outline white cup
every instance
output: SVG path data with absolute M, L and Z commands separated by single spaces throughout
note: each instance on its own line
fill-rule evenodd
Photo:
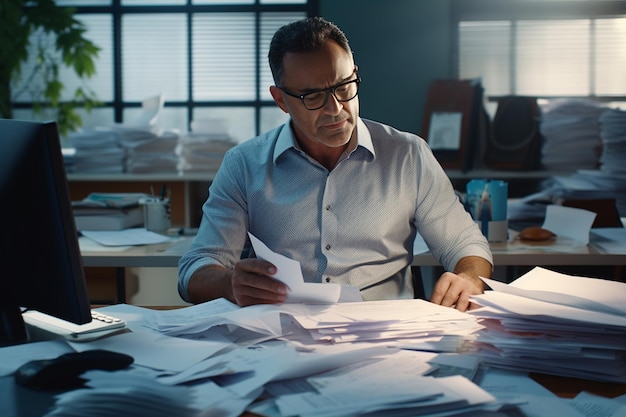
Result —
M 165 199 L 155 198 L 149 198 L 141 200 L 144 207 L 144 222 L 146 230 L 162 233 L 166 232 L 171 227 L 170 206 L 170 200 L 166 198 Z

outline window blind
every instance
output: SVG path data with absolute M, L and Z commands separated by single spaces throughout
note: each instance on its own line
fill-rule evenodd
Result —
M 85 83 L 105 105 L 83 116 L 85 127 L 133 120 L 139 113 L 142 99 L 158 94 L 164 94 L 165 107 L 159 120 L 163 127 L 186 131 L 194 118 L 221 117 L 231 121 L 239 135 L 236 139 L 243 140 L 286 120 L 285 115 L 275 106 L 268 90 L 273 82 L 267 61 L 270 40 L 277 28 L 285 24 L 317 13 L 317 2 L 305 0 L 157 0 L 148 2 L 144 0 L 56 0 L 57 5 L 76 7 L 76 18 L 87 27 L 86 37 L 102 48 L 96 62 L 97 74 Z M 37 82 L 24 77 L 13 89 L 23 93 L 14 101 L 19 103 L 16 115 L 26 118 L 36 118 L 28 108 L 37 100 L 34 91 Z M 62 81 L 67 86 L 64 100 L 69 98 L 70 92 L 82 83 L 70 70 L 62 70 Z M 23 65 L 23 75 L 36 64 L 35 56 Z
M 626 15 L 605 12 L 594 7 L 594 2 L 561 2 L 565 8 L 554 4 L 537 11 L 539 2 L 517 1 L 507 5 L 490 3 L 482 6 L 493 6 L 471 10 L 457 3 L 462 11 L 457 13 L 458 45 L 458 73 L 460 78 L 481 78 L 487 95 L 492 97 L 512 94 L 545 97 L 593 97 L 626 100 L 626 34 Z M 568 11 L 567 3 L 588 3 Z M 617 6 L 625 2 L 614 1 Z M 605 9 L 607 2 L 602 2 Z

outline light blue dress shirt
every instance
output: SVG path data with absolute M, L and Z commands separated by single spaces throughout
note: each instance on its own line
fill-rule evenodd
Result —
M 481 256 L 493 264 L 488 243 L 455 194 L 450 181 L 422 138 L 373 121 L 358 119 L 357 128 L 358 147 L 344 156 L 331 172 L 300 150 L 288 123 L 238 145 L 228 151 L 210 188 L 199 230 L 189 250 L 179 261 L 179 294 L 188 301 L 187 286 L 192 275 L 198 268 L 210 264 L 218 264 L 230 268 L 242 257 L 248 256 L 248 230 L 272 250 L 300 262 L 305 282 L 328 282 L 358 286 L 364 299 L 413 298 L 410 270 L 416 233 L 420 233 L 434 255 L 447 270 L 452 270 L 460 258 L 467 256 Z

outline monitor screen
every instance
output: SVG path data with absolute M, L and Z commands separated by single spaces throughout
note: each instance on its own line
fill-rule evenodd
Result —
M 0 255 L 3 263 L 0 269 L 0 343 L 7 344 L 27 338 L 21 314 L 22 309 L 32 309 L 79 324 L 91 321 L 89 301 L 75 223 L 73 217 L 59 135 L 55 122 L 34 122 L 0 119 L 0 217 L 3 223 L 0 241 Z

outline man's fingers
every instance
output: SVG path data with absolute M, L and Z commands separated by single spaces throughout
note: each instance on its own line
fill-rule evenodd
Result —
M 466 311 L 469 306 L 469 297 L 478 290 L 474 288 L 471 282 L 457 275 L 447 272 L 445 272 L 436 283 L 432 293 L 430 301 L 436 304 L 448 307 L 453 307 L 460 311 Z
M 232 278 L 233 295 L 238 305 L 242 306 L 256 304 L 270 304 L 284 302 L 286 298 L 287 288 L 285 284 L 270 277 L 277 272 L 275 266 L 268 262 L 256 259 L 250 259 L 239 262 L 235 267 Z

